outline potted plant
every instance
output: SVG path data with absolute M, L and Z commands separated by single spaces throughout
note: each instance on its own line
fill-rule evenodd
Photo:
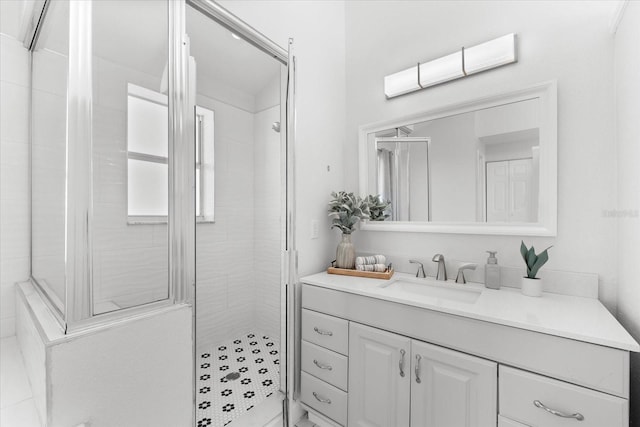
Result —
M 547 251 L 550 247 L 538 254 L 536 254 L 533 245 L 531 248 L 527 248 L 523 241 L 521 241 L 520 251 L 526 266 L 527 275 L 523 277 L 521 291 L 524 295 L 538 297 L 542 295 L 542 281 L 538 278 L 536 276 L 539 270 L 549 259 Z
M 369 208 L 369 214 L 370 212 L 369 221 L 383 221 L 391 216 L 386 212 L 392 202 L 388 201 L 383 201 L 380 195 L 367 195 L 366 202 Z
M 369 219 L 370 215 L 369 206 L 366 200 L 361 198 L 353 193 L 348 193 L 344 191 L 332 192 L 333 199 L 329 202 L 328 209 L 328 215 L 332 221 L 331 228 L 338 228 L 342 233 L 342 239 L 337 248 L 336 257 L 336 267 L 341 268 L 351 269 L 355 268 L 355 249 L 351 239 L 351 234 L 355 229 L 356 225 L 360 220 Z

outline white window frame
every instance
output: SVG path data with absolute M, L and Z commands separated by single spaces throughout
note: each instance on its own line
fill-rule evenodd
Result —
M 214 111 L 197 105 L 194 112 L 195 118 L 195 127 L 196 177 L 200 176 L 196 184 L 197 189 L 196 196 L 196 222 L 214 222 L 214 214 L 215 198 L 214 189 L 215 185 L 214 162 Z M 168 107 L 167 95 L 136 85 L 128 83 L 128 96 Z M 146 153 L 142 153 L 129 150 L 129 135 L 127 135 L 127 184 L 129 179 L 128 159 L 152 163 L 156 163 L 168 165 L 168 157 L 159 156 Z M 127 221 L 128 225 L 151 224 L 167 224 L 167 215 L 130 215 L 128 198 L 127 194 Z M 128 111 L 127 120 L 131 119 Z

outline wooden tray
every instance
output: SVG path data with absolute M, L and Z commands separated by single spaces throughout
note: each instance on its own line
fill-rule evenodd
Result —
M 361 271 L 353 269 L 345 269 L 334 267 L 329 267 L 327 270 L 328 274 L 336 274 L 341 275 L 363 277 L 368 278 L 383 279 L 388 280 L 392 277 L 394 273 L 393 268 L 385 272 L 377 272 Z

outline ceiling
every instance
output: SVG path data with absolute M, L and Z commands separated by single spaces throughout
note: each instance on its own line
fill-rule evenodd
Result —
M 275 59 L 243 40 L 239 40 L 233 37 L 231 32 L 209 18 L 190 7 L 187 7 L 187 32 L 190 38 L 191 52 L 196 61 L 199 78 L 215 79 L 216 81 L 253 96 L 260 92 L 280 74 L 281 64 Z
M 112 0 L 93 2 L 93 55 L 161 79 L 167 60 L 168 54 L 168 13 L 167 2 L 163 0 Z M 207 79 L 216 86 L 225 86 L 249 96 L 255 96 L 280 75 L 281 64 L 249 43 L 232 37 L 231 32 L 191 7 L 187 7 L 186 25 L 191 45 L 191 55 L 196 59 L 198 80 Z M 45 25 L 46 32 L 39 45 L 63 53 L 67 53 L 68 31 L 62 30 L 68 27 L 69 8 L 61 7 L 67 2 L 54 2 Z M 211 87 L 211 84 L 200 84 L 204 87 Z

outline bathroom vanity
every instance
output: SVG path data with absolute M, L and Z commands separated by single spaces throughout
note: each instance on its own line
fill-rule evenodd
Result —
M 391 281 L 319 274 L 302 278 L 301 400 L 314 417 L 328 425 L 397 427 L 494 426 L 505 427 L 578 425 L 582 427 L 628 427 L 629 397 L 629 352 L 640 351 L 639 346 L 597 299 L 547 293 L 541 298 L 527 298 L 514 289 L 491 290 L 477 284 L 461 285 L 397 273 Z

